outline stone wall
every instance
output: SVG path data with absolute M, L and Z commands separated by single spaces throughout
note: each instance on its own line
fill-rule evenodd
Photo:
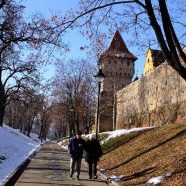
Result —
M 174 69 L 168 65 L 164 63 L 148 74 L 144 76 L 142 76 L 139 80 L 134 82 L 128 86 L 121 90 L 117 92 L 117 108 L 116 125 L 116 129 L 135 127 L 146 126 L 159 125 L 163 125 L 169 123 L 180 123 L 186 121 L 186 81 L 182 79 Z

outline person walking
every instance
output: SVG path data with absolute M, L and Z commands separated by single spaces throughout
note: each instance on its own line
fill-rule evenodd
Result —
M 83 132 L 79 131 L 75 134 L 77 135 L 72 139 L 71 140 L 68 147 L 70 155 L 71 155 L 70 164 L 70 178 L 72 178 L 74 173 L 75 165 L 76 167 L 77 175 L 77 179 L 79 180 L 81 165 L 82 158 L 83 154 L 83 150 L 85 146 L 85 140 L 81 138 L 82 133 Z
M 86 160 L 88 165 L 88 169 L 89 179 L 97 179 L 97 163 L 99 160 L 99 159 L 102 155 L 102 151 L 101 146 L 99 142 L 95 137 L 95 134 L 91 134 L 89 138 L 90 139 L 86 141 L 85 146 L 86 156 L 85 160 Z

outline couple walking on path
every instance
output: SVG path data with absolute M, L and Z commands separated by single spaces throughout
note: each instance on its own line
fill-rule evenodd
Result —
M 70 165 L 70 176 L 72 179 L 76 166 L 77 175 L 77 179 L 79 180 L 81 165 L 81 163 L 83 155 L 83 151 L 85 150 L 86 155 L 85 159 L 88 165 L 88 169 L 89 179 L 93 179 L 92 178 L 96 179 L 97 177 L 97 163 L 102 155 L 102 150 L 99 141 L 96 139 L 94 134 L 91 134 L 88 140 L 86 142 L 85 140 L 81 138 L 82 133 L 79 130 L 76 134 L 76 135 L 70 142 L 68 148 L 69 146 L 69 152 L 71 156 Z

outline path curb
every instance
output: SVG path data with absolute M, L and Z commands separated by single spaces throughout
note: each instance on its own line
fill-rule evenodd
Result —
M 30 155 L 15 169 L 1 184 L 1 186 L 11 186 L 15 185 L 16 182 L 19 178 L 25 169 L 27 167 L 31 160 L 36 154 L 40 148 L 41 148 L 42 144 Z

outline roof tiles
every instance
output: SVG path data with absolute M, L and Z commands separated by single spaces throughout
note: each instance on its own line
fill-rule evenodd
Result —
M 105 51 L 104 55 L 109 56 L 117 57 L 126 58 L 132 59 L 134 61 L 138 58 L 134 56 L 128 49 L 123 39 L 122 38 L 122 37 L 118 30 L 117 30 L 115 34 L 107 51 Z

